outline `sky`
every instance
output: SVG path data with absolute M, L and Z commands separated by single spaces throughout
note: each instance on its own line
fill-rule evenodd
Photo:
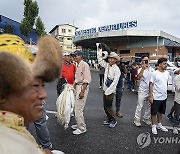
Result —
M 167 33 L 180 38 L 180 0 L 37 0 L 39 8 L 39 15 L 44 23 L 47 32 L 57 25 L 62 24 L 69 24 L 74 25 L 80 29 L 77 30 L 80 30 L 112 24 L 114 24 L 136 20 L 138 21 L 138 26 L 134 29 L 141 30 L 161 30 Z M 0 7 L 0 15 L 3 15 L 19 22 L 23 19 L 24 8 L 23 4 L 24 0 L 1 0 Z

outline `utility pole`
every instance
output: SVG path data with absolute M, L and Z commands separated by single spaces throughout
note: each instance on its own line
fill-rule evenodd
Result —
M 158 48 L 159 36 L 157 36 L 157 41 L 156 54 L 156 59 L 158 59 Z

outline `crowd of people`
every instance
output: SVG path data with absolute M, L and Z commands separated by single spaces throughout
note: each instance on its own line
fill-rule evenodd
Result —
M 91 82 L 91 74 L 89 64 L 83 60 L 83 51 L 77 50 L 72 53 L 64 53 L 62 57 L 62 52 L 56 40 L 49 36 L 45 36 L 39 40 L 39 51 L 34 62 L 30 64 L 19 56 L 6 52 L 0 51 L 0 86 L 2 87 L 0 91 L 0 137 L 3 141 L 0 145 L 3 149 L 3 153 L 45 153 L 50 154 L 53 147 L 50 141 L 49 133 L 46 122 L 46 115 L 43 106 L 45 102 L 44 100 L 47 96 L 44 86 L 44 82 L 51 82 L 58 78 L 57 87 L 57 96 L 61 95 L 64 85 L 68 83 L 74 86 L 75 104 L 74 111 L 76 124 L 71 126 L 74 135 L 79 135 L 87 132 L 87 130 L 84 115 L 84 110 L 89 90 L 89 85 Z M 169 130 L 162 125 L 162 114 L 165 114 L 167 97 L 167 84 L 170 72 L 166 71 L 167 65 L 167 58 L 159 58 L 158 60 L 156 69 L 150 67 L 149 62 L 149 58 L 146 54 L 141 57 L 141 64 L 129 64 L 125 65 L 118 54 L 110 51 L 105 59 L 102 48 L 97 43 L 97 59 L 100 71 L 100 89 L 103 89 L 103 102 L 104 112 L 107 118 L 102 123 L 110 128 L 116 127 L 117 123 L 116 117 L 123 118 L 123 115 L 120 111 L 121 103 L 124 87 L 124 81 L 126 77 L 129 90 L 138 92 L 138 97 L 136 109 L 134 115 L 134 126 L 141 127 L 141 113 L 143 106 L 146 106 L 145 113 L 143 117 L 143 122 L 152 126 L 152 133 L 157 134 L 158 133 L 157 129 L 167 132 Z M 180 59 L 176 58 L 176 63 L 177 69 L 173 71 L 174 104 L 168 117 L 173 123 L 173 133 L 178 135 L 178 131 L 177 127 L 180 121 Z M 27 129 L 31 121 L 35 124 L 38 142 L 41 146 L 38 145 L 34 138 Z M 113 110 L 113 102 L 115 96 L 116 111 Z M 13 69 L 8 66 L 14 66 Z M 10 143 L 11 147 L 8 146 Z

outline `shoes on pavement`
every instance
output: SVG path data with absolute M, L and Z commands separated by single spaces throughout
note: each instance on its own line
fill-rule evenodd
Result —
M 171 122 L 172 121 L 173 121 L 174 118 L 173 118 L 172 114 L 168 114 L 167 116 Z
M 114 128 L 117 124 L 117 121 L 116 120 L 112 120 L 109 125 L 110 128 Z
M 137 127 L 140 127 L 141 125 L 140 121 L 136 119 L 135 118 L 134 123 Z
M 82 131 L 79 129 L 77 129 L 74 131 L 73 132 L 74 135 L 78 135 L 82 134 L 86 132 L 86 130 Z
M 133 89 L 130 91 L 134 92 L 136 90 Z
M 123 118 L 123 116 L 121 112 L 119 110 L 117 113 L 116 111 L 116 116 L 120 118 Z
M 109 120 L 104 120 L 103 123 L 103 125 L 109 125 L 111 121 Z
M 143 122 L 148 125 L 151 125 L 151 121 L 148 119 L 143 119 Z
M 157 133 L 156 125 L 152 125 L 152 134 L 156 135 Z
M 71 128 L 75 130 L 78 128 L 77 125 L 72 125 Z
M 164 126 L 163 127 L 161 123 L 158 123 L 157 125 L 157 129 L 159 129 L 165 132 L 168 132 L 168 128 L 167 130 Z
M 101 86 L 98 88 L 101 89 L 103 87 Z
M 178 135 L 178 131 L 177 127 L 173 127 L 173 134 Z
M 66 154 L 64 152 L 57 150 L 52 150 L 52 152 L 51 150 L 52 154 Z

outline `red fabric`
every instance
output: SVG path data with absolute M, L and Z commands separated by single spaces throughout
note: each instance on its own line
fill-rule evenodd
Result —
M 64 77 L 67 81 L 69 84 L 73 84 L 74 83 L 75 73 L 76 68 L 74 64 L 72 62 L 70 65 L 66 65 L 66 64 L 64 61 L 62 64 L 62 71 L 60 77 Z

